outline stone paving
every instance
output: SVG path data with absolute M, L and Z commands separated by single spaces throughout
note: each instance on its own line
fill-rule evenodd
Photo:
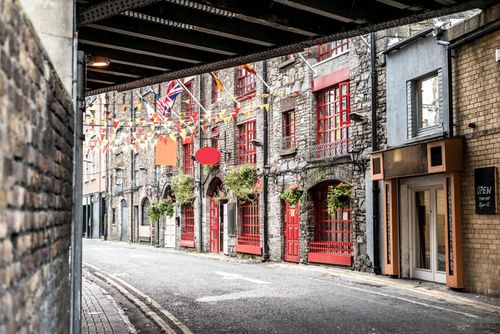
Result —
M 136 332 L 126 316 L 108 293 L 94 283 L 83 277 L 82 288 L 82 316 L 81 325 L 83 334 L 92 334 L 115 333 L 117 334 L 128 333 L 132 334 Z

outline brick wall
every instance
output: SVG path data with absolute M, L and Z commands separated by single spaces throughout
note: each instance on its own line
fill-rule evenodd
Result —
M 72 210 L 72 190 L 73 118 L 72 103 L 61 82 L 48 61 L 30 23 L 16 1 L 0 1 L 0 222 L 0 333 L 68 333 L 70 304 L 69 255 Z
M 462 176 L 462 216 L 464 272 L 464 282 L 466 290 L 485 294 L 500 295 L 500 218 L 498 206 L 498 200 L 500 193 L 500 84 L 498 77 L 500 68 L 499 63 L 495 61 L 495 51 L 500 43 L 500 34 L 496 33 L 489 34 L 463 46 L 458 48 L 454 57 L 453 71 L 454 93 L 454 108 L 457 134 L 465 136 L 465 170 Z M 497 168 L 496 180 L 497 215 L 475 215 L 474 188 L 474 168 L 493 167 Z M 467 128 L 468 123 L 475 123 L 476 128 Z

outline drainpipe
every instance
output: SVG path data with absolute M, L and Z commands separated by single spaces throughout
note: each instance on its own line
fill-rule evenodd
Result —
M 448 46 L 446 47 L 447 57 L 447 76 L 448 98 L 448 127 L 449 127 L 448 131 L 449 137 L 453 137 L 454 135 L 454 130 L 453 125 L 454 127 L 453 116 L 453 94 L 452 71 L 452 49 Z
M 263 207 L 264 211 L 263 232 L 263 257 L 265 261 L 269 260 L 268 229 L 268 176 L 269 172 L 268 159 L 268 111 L 263 107 L 263 172 L 263 200 L 264 204 Z M 267 104 L 269 99 L 269 90 L 267 86 L 263 84 L 263 104 Z M 267 62 L 265 59 L 263 62 L 263 81 L 267 81 Z
M 203 217 L 203 201 L 202 199 L 203 191 L 202 187 L 203 171 L 202 165 L 198 163 L 198 167 L 199 171 L 197 184 L 198 186 L 198 204 L 199 226 L 199 231 L 198 246 L 199 252 L 203 252 L 203 244 L 202 240 L 203 232 L 203 225 L 202 221 Z M 203 147 L 202 146 L 201 123 L 201 115 L 202 109 L 200 108 L 197 118 L 197 128 L 199 148 Z M 204 87 L 204 83 L 203 76 L 199 75 L 200 83 L 199 87 L 200 91 L 199 98 L 203 101 L 202 95 Z
M 377 84 L 378 82 L 376 66 L 376 36 L 373 31 L 370 35 L 371 75 L 371 125 L 372 147 L 372 152 L 378 151 L 377 122 Z M 373 241 L 374 253 L 373 264 L 375 273 L 380 275 L 379 242 L 379 198 L 380 190 L 378 181 L 372 181 L 372 212 L 373 234 L 374 232 Z

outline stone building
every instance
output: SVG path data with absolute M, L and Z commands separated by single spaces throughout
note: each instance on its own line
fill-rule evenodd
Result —
M 185 127 L 184 138 L 178 137 L 177 166 L 174 170 L 154 166 L 154 146 L 137 146 L 136 153 L 120 149 L 110 151 L 109 200 L 108 215 L 109 237 L 122 240 L 144 241 L 165 245 L 167 230 L 171 240 L 174 229 L 176 243 L 168 245 L 229 254 L 249 254 L 277 261 L 314 262 L 351 266 L 357 270 L 373 271 L 372 256 L 373 244 L 366 232 L 372 220 L 367 218 L 366 207 L 371 198 L 371 188 L 367 188 L 368 156 L 371 151 L 371 64 L 369 36 L 334 42 L 307 50 L 304 54 L 307 64 L 298 54 L 252 64 L 257 76 L 241 67 L 218 71 L 218 75 L 226 90 L 219 92 L 210 74 L 181 79 L 209 113 L 203 111 L 189 94 L 183 92 L 174 105 L 174 114 L 180 114 L 186 120 L 192 116 L 213 119 L 208 126 L 192 136 L 190 126 Z M 192 204 L 176 205 L 175 219 L 162 218 L 159 224 L 150 224 L 145 216 L 146 205 L 171 196 L 171 177 L 181 171 L 193 176 L 196 197 Z M 154 100 L 149 87 L 131 92 L 109 94 L 113 115 L 126 125 L 117 131 L 118 144 L 133 145 L 127 138 L 135 138 L 139 129 L 134 120 L 147 117 L 145 108 L 138 110 L 139 94 L 145 94 L 152 104 Z M 229 170 L 240 165 L 255 165 L 262 188 L 252 203 L 239 203 L 224 186 L 224 178 Z M 374 35 L 376 48 L 375 69 L 378 76 L 376 115 L 382 120 L 385 116 L 385 69 L 381 53 L 390 43 L 409 35 L 418 25 L 379 32 Z M 331 216 L 326 213 L 326 191 L 340 182 L 351 184 L 354 199 L 350 208 Z M 223 153 L 219 166 L 204 168 L 191 157 L 202 146 L 215 146 Z M 305 192 L 301 202 L 294 209 L 280 200 L 280 193 L 294 182 Z M 384 131 L 377 131 L 378 142 L 385 143 Z M 166 84 L 150 89 L 164 94 Z M 221 193 L 229 195 L 228 201 L 217 201 Z M 356 114 L 356 121 L 350 119 L 350 113 Z M 263 81 L 267 82 L 271 90 L 264 85 Z M 268 162 L 264 161 L 266 150 Z
M 387 145 L 385 149 L 372 155 L 372 180 L 383 180 L 382 204 L 383 210 L 383 231 L 377 234 L 383 245 L 383 272 L 388 275 L 421 279 L 445 283 L 448 287 L 489 294 L 498 294 L 500 285 L 498 277 L 498 215 L 495 198 L 498 193 L 498 128 L 499 92 L 498 75 L 498 31 L 493 28 L 499 17 L 499 6 L 497 5 L 445 30 L 435 28 L 425 30 L 385 50 L 387 61 Z

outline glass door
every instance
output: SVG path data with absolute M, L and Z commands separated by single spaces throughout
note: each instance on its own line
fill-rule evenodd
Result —
M 414 202 L 413 227 L 413 265 L 412 276 L 416 278 L 443 283 L 446 281 L 445 273 L 445 210 L 446 206 L 443 188 L 436 186 L 415 190 L 413 198 Z

